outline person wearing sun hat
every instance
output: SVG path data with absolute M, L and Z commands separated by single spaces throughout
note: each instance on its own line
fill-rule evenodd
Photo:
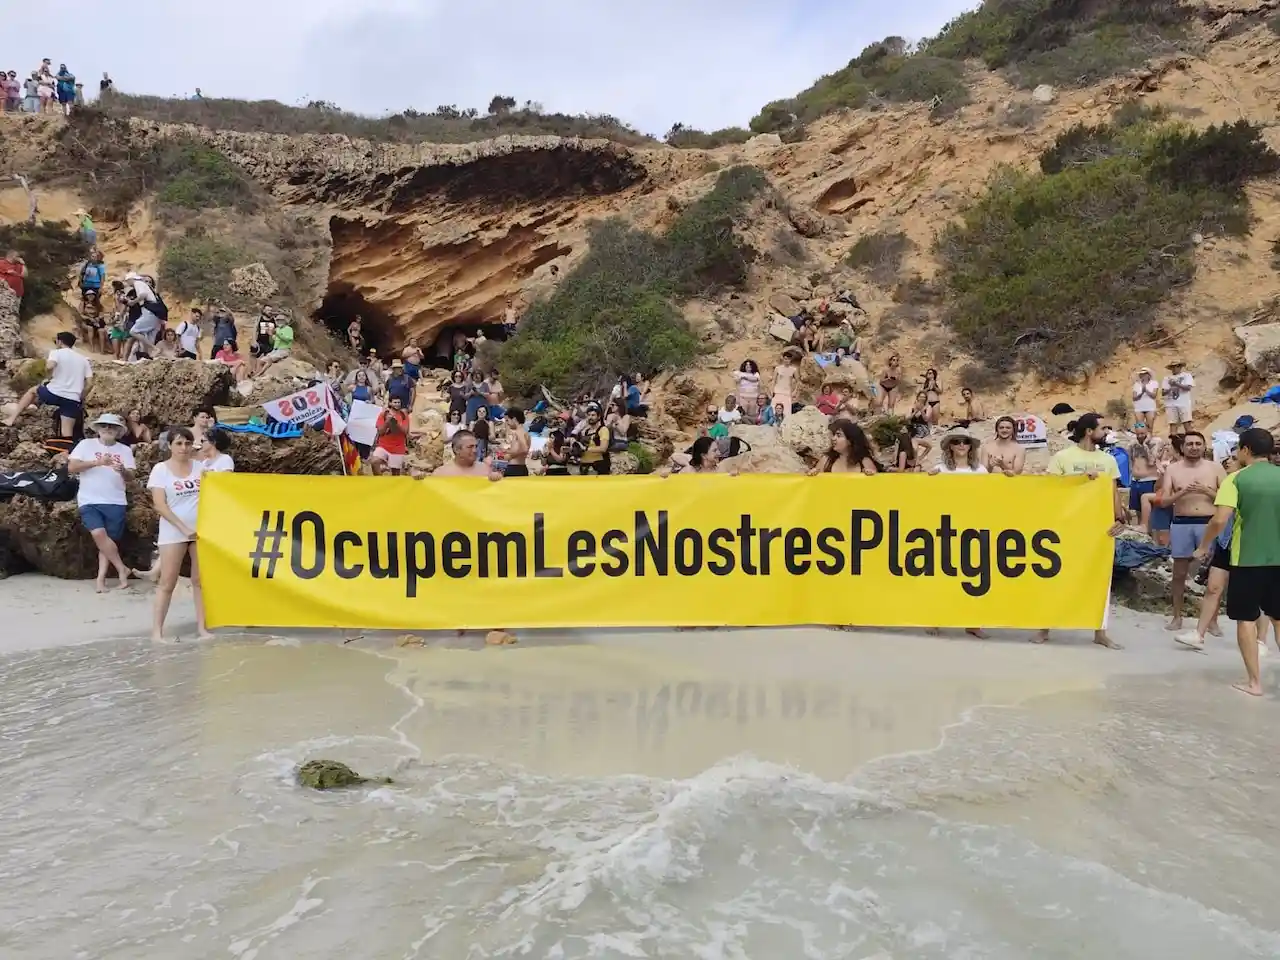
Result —
M 97 240 L 97 235 L 94 223 L 88 212 L 83 208 L 79 208 L 72 214 L 76 221 L 78 233 L 81 239 L 87 246 L 92 247 L 96 246 Z
M 77 503 L 81 520 L 93 539 L 99 555 L 96 585 L 99 593 L 105 592 L 107 572 L 113 567 L 120 578 L 120 588 L 126 588 L 130 570 L 123 562 L 117 545 L 124 535 L 127 505 L 126 480 L 133 475 L 136 465 L 132 449 L 118 440 L 128 429 L 125 419 L 114 413 L 103 413 L 91 423 L 98 437 L 83 439 L 73 448 L 69 456 L 68 473 L 78 479 Z
M 979 453 L 980 440 L 966 428 L 957 427 L 950 430 L 940 441 L 941 460 L 930 472 L 934 474 L 986 474 L 989 470 L 982 464 Z
M 1161 393 L 1163 398 L 1171 436 L 1180 433 L 1185 433 L 1192 428 L 1192 393 L 1194 385 L 1194 377 L 1185 370 L 1186 363 L 1179 358 L 1167 364 L 1170 375 L 1164 378 L 1161 384 Z

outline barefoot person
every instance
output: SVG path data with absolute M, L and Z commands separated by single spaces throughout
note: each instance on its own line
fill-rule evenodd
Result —
M 1246 682 L 1234 684 L 1234 688 L 1255 697 L 1262 696 L 1260 673 L 1258 619 L 1264 616 L 1271 620 L 1280 644 L 1280 468 L 1268 461 L 1276 449 L 1275 438 L 1262 428 L 1251 428 L 1240 435 L 1237 454 L 1241 467 L 1218 491 L 1214 516 L 1204 531 L 1196 552 L 1199 557 L 1207 556 L 1219 534 L 1232 522 L 1231 571 L 1227 586 L 1227 616 L 1236 621 L 1237 641 L 1247 674 Z
M 1113 514 L 1114 521 L 1107 534 L 1113 537 L 1120 532 L 1126 519 L 1126 512 L 1119 485 L 1120 475 L 1117 460 L 1099 446 L 1109 432 L 1109 428 L 1101 424 L 1101 418 L 1096 413 L 1087 413 L 1067 426 L 1074 444 L 1054 454 L 1045 473 L 1054 476 L 1085 476 L 1092 481 L 1104 477 L 1112 486 Z M 1112 649 L 1122 649 L 1120 645 L 1109 637 L 1106 630 L 1110 599 L 1108 594 L 1107 605 L 1104 609 L 1103 628 L 1095 631 L 1094 643 Z M 1036 632 L 1032 642 L 1045 644 L 1049 639 L 1049 629 Z
M 169 458 L 153 467 L 148 482 L 159 519 L 158 549 L 160 566 L 153 618 L 152 641 L 164 642 L 164 625 L 184 559 L 190 555 L 192 592 L 195 607 L 198 638 L 205 639 L 212 637 L 206 627 L 196 543 L 196 525 L 203 464 L 193 458 L 193 433 L 187 427 L 174 427 L 169 432 Z
M 81 519 L 98 549 L 97 593 L 105 593 L 107 572 L 112 568 L 117 572 L 120 589 L 127 588 L 130 571 L 121 558 L 117 545 L 124 535 L 127 507 L 126 480 L 132 477 L 136 466 L 132 450 L 118 440 L 127 428 L 125 421 L 116 414 L 106 413 L 97 418 L 93 424 L 98 436 L 81 440 L 70 453 L 67 473 L 78 478 L 77 503 Z
M 46 381 L 28 390 L 20 399 L 15 410 L 5 423 L 13 427 L 23 411 L 37 403 L 57 407 L 61 437 L 68 439 L 73 436 L 77 422 L 83 414 L 83 403 L 89 391 L 93 373 L 89 360 L 75 351 L 76 336 L 69 332 L 61 332 L 54 338 L 57 345 L 46 357 L 46 370 L 49 375 Z
M 1173 614 L 1165 629 L 1179 632 L 1183 626 L 1183 603 L 1187 576 L 1193 556 L 1214 513 L 1214 499 L 1225 475 L 1221 466 L 1204 458 L 1206 444 L 1203 435 L 1196 431 L 1186 431 L 1182 437 L 1182 457 L 1166 469 L 1160 490 L 1161 502 L 1172 505 L 1173 516 L 1170 534 L 1170 546 L 1173 563 L 1172 597 Z

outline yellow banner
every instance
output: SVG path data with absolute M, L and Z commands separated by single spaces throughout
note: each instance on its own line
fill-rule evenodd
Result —
M 197 534 L 209 626 L 338 627 L 421 630 L 553 627 L 853 625 L 1096 629 L 1102 624 L 1113 560 L 1111 489 L 1106 481 L 1087 478 L 899 475 L 600 477 L 523 478 L 504 480 L 313 477 L 209 473 L 203 484 Z

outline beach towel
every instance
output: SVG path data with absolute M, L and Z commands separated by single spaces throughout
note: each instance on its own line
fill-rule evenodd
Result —
M 1115 542 L 1115 549 L 1113 565 L 1116 570 L 1130 571 L 1136 569 L 1156 560 L 1167 558 L 1170 554 L 1170 549 L 1139 541 L 1118 538 Z
M 266 436 L 273 439 L 291 439 L 300 437 L 304 435 L 304 430 L 301 426 L 276 422 L 268 424 L 256 424 L 252 423 L 240 424 L 226 424 L 218 422 L 217 428 L 232 433 L 255 434 Z

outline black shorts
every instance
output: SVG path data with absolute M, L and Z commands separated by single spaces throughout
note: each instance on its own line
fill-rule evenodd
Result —
M 1280 621 L 1280 566 L 1260 567 L 1237 567 L 1231 568 L 1227 589 L 1226 613 L 1234 621 L 1252 621 L 1263 615 Z
M 530 476 L 529 470 L 526 464 L 508 464 L 504 471 L 505 478 L 518 477 L 526 477 Z
M 1230 561 L 1230 548 L 1224 548 L 1219 544 L 1215 544 L 1215 548 L 1209 564 L 1211 568 L 1229 571 L 1231 570 Z

